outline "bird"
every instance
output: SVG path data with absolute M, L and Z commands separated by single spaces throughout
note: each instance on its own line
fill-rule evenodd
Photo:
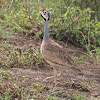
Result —
M 42 17 L 44 20 L 44 34 L 41 46 L 41 49 L 40 50 L 43 57 L 46 61 L 48 63 L 49 63 L 52 68 L 53 68 L 54 72 L 54 76 L 48 77 L 44 80 L 52 79 L 53 77 L 54 81 L 54 86 L 53 90 L 55 90 L 56 86 L 56 82 L 58 77 L 62 76 L 63 72 L 63 68 L 71 69 L 77 71 L 81 72 L 80 71 L 80 70 L 73 66 L 76 65 L 75 61 L 74 61 L 64 48 L 52 39 L 50 37 L 48 29 L 48 23 L 50 19 L 50 14 L 51 16 L 50 12 L 42 8 L 40 8 L 40 13 Z M 61 70 L 60 71 L 60 72 L 61 73 L 57 74 L 57 69 Z

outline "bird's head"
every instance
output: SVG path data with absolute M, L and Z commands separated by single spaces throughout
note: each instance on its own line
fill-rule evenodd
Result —
M 45 21 L 48 21 L 50 18 L 50 12 L 46 10 L 45 10 L 42 8 L 40 8 L 40 12 L 42 17 Z

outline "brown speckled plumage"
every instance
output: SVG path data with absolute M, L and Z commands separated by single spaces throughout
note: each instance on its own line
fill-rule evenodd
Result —
M 67 53 L 65 50 L 66 49 L 62 49 L 64 48 L 62 47 L 51 39 L 47 40 L 46 44 L 45 41 L 42 45 L 42 54 L 43 56 L 46 60 L 56 64 L 61 65 L 61 67 L 72 67 L 73 64 L 74 66 L 74 61 L 72 59 Z

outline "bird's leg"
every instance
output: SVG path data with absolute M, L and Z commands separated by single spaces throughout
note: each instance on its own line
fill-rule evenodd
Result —
M 54 72 L 54 76 L 51 76 L 44 79 L 43 82 L 49 80 L 53 79 L 54 77 L 55 79 L 55 73 L 58 73 L 54 71 L 57 70 L 53 67 Z M 57 75 L 56 74 L 56 76 L 57 76 Z
M 62 68 L 59 68 L 60 72 L 57 76 L 56 74 L 56 77 L 58 77 L 62 76 L 63 72 Z M 51 79 L 55 78 L 55 75 L 54 76 L 48 77 L 43 80 L 43 82 Z M 53 68 L 55 74 L 55 69 L 56 70 L 53 66 Z M 57 72 L 56 71 L 56 73 L 57 73 Z
M 54 78 L 56 76 L 50 76 L 52 77 L 48 77 L 43 80 L 44 81 Z
M 58 77 L 62 76 L 63 72 L 62 68 L 59 68 L 60 72 L 57 76 Z
M 55 90 L 56 86 L 57 77 L 63 76 L 62 75 L 63 73 L 62 68 L 59 68 L 60 72 L 57 76 L 57 72 L 55 68 L 53 68 L 54 70 L 54 77 L 55 75 L 54 79 L 54 83 L 53 92 Z
M 57 78 L 56 80 L 57 76 L 57 72 L 55 67 L 53 67 L 54 73 L 54 83 L 53 92 L 55 90 L 56 86 L 56 82 Z

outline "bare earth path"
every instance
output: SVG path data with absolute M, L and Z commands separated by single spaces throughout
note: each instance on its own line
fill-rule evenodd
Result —
M 83 75 L 79 75 L 79 74 L 69 70 L 65 69 L 64 68 L 63 75 L 61 78 L 57 79 L 57 87 L 55 91 L 60 91 L 68 95 L 72 95 L 72 96 L 79 91 L 79 93 L 86 99 L 84 100 L 88 100 L 89 97 L 90 99 L 91 100 L 100 100 L 100 68 L 100 64 L 93 63 L 89 62 L 85 62 L 85 63 L 80 64 L 79 70 L 80 68 L 84 74 Z M 17 68 L 17 65 L 16 68 L 10 68 L 5 70 L 11 71 L 10 72 L 10 77 L 7 84 L 6 82 L 3 87 L 0 84 L 0 88 L 3 92 L 5 86 L 11 87 L 9 86 L 16 86 L 14 85 L 21 87 L 20 81 L 21 83 L 22 81 L 22 76 L 24 76 L 26 78 L 23 84 L 24 89 L 29 88 L 31 88 L 31 91 L 35 91 L 34 90 L 32 86 L 33 83 L 37 83 L 37 78 L 39 81 L 38 83 L 41 84 L 46 84 L 41 81 L 48 76 L 49 76 L 53 75 L 53 71 L 51 67 L 48 64 L 47 66 L 41 69 L 41 68 L 34 70 L 32 70 L 28 65 L 28 68 L 24 69 L 25 68 Z M 39 49 L 40 47 L 40 40 L 35 40 L 29 37 L 25 38 L 23 36 L 20 35 L 11 41 L 9 43 L 15 47 L 16 48 L 20 48 L 23 52 L 30 48 L 31 47 Z M 78 56 L 83 55 L 77 51 L 82 51 L 83 53 L 83 50 L 79 48 L 73 46 L 69 44 L 67 50 L 68 50 L 70 54 L 74 54 L 70 51 L 73 50 L 75 51 L 77 49 L 76 55 Z M 54 83 L 50 83 L 42 92 L 41 94 L 45 95 L 46 94 L 50 94 L 52 92 L 53 84 Z M 57 96 L 65 100 L 67 99 L 64 99 L 64 95 L 63 97 L 59 95 Z M 13 81 L 16 76 L 16 82 Z M 71 80 L 72 78 L 73 82 Z

